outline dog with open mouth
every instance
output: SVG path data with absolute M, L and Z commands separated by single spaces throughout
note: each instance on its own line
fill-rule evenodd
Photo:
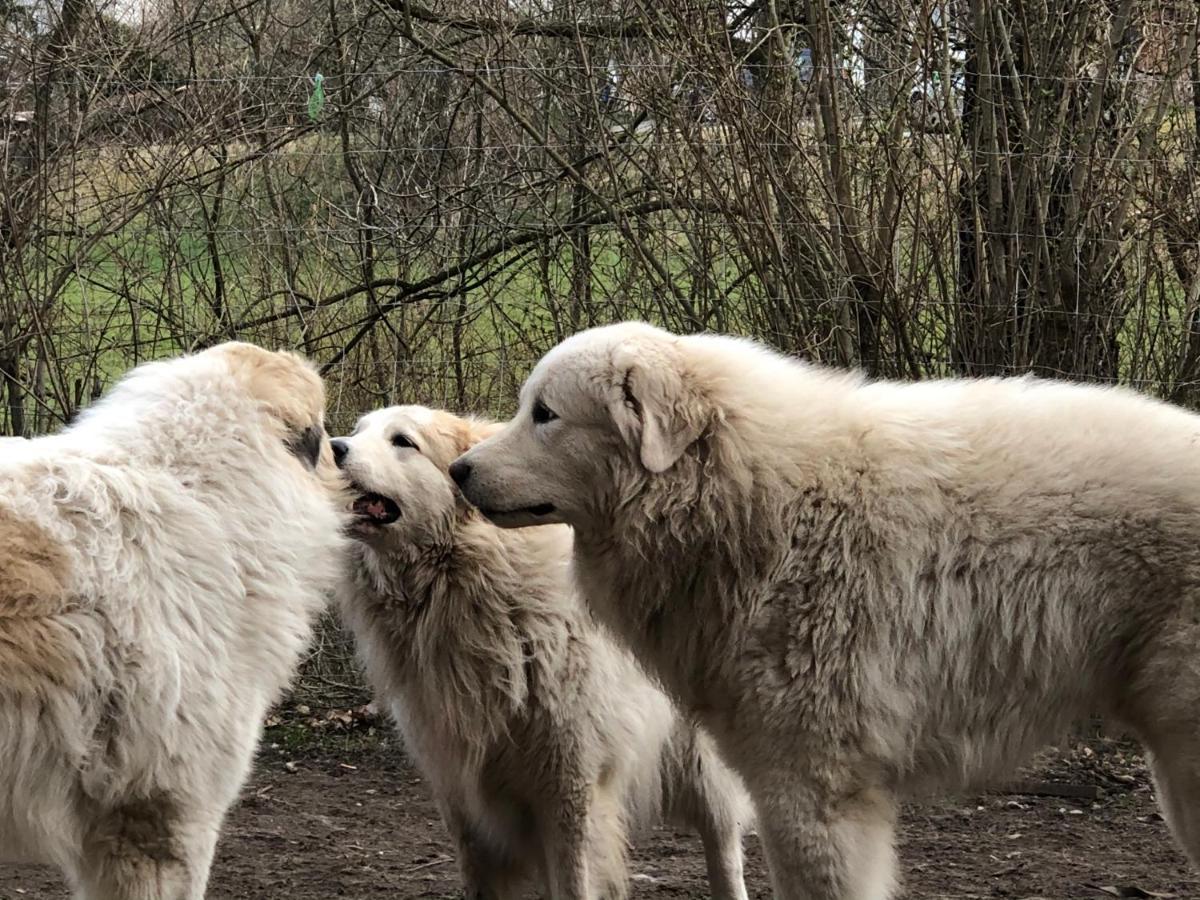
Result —
M 707 735 L 683 719 L 631 659 L 594 624 L 570 588 L 571 531 L 562 526 L 503 531 L 489 523 L 463 499 L 447 473 L 450 462 L 499 426 L 412 406 L 383 409 L 363 417 L 351 435 L 331 442 L 335 461 L 353 486 L 356 539 L 340 605 L 354 633 L 375 692 L 390 707 L 409 752 L 427 777 L 456 848 L 467 898 L 515 897 L 521 885 L 536 884 L 551 898 L 623 897 L 628 894 L 627 839 L 630 831 L 666 816 L 698 830 L 705 845 L 712 896 L 721 900 L 744 900 L 741 837 L 753 816 L 739 781 L 717 756 Z

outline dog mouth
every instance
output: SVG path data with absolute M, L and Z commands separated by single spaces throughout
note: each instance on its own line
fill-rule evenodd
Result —
M 382 527 L 393 523 L 399 519 L 401 512 L 399 505 L 390 498 L 372 491 L 368 491 L 357 485 L 352 485 L 353 489 L 360 492 L 351 505 L 351 510 L 360 524 Z
M 543 518 L 552 514 L 556 511 L 556 507 L 550 503 L 543 503 L 511 509 L 480 509 L 487 519 L 499 519 L 521 517 Z

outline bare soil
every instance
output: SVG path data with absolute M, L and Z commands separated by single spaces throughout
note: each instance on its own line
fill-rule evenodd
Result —
M 1156 807 L 1144 763 L 1130 744 L 1096 739 L 1060 753 L 1047 754 L 1021 774 L 1022 788 L 1095 794 L 1095 799 L 996 793 L 909 805 L 903 813 L 900 844 L 906 898 L 1011 898 L 1200 897 L 1200 879 L 1177 850 Z M 210 898 L 305 900 L 333 898 L 453 898 L 459 895 L 452 851 L 423 782 L 385 732 L 353 728 L 344 734 L 322 733 L 315 737 L 293 724 L 269 729 L 257 771 L 229 819 L 212 876 Z M 637 842 L 633 857 L 635 898 L 695 898 L 707 896 L 700 847 L 694 836 L 660 828 Z M 0 867 L 0 900 L 65 900 L 70 896 L 57 874 L 42 867 Z M 747 879 L 751 897 L 771 897 L 758 840 L 749 839 Z

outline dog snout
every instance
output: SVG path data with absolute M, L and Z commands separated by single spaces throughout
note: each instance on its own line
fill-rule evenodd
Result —
M 450 476 L 459 487 L 463 487 L 469 478 L 471 471 L 471 464 L 463 459 L 460 459 L 451 464 L 449 471 Z
M 344 440 L 339 438 L 331 440 L 330 444 L 335 464 L 341 469 L 349 452 L 349 444 Z

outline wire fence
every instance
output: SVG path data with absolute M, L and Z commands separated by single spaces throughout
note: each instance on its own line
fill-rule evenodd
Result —
M 0 433 L 33 435 L 60 427 L 132 364 L 235 337 L 305 351 L 328 377 L 333 429 L 384 403 L 417 402 L 503 418 L 534 361 L 576 329 L 629 317 L 682 331 L 715 330 L 752 335 L 806 359 L 901 379 L 1031 373 L 1130 385 L 1190 406 L 1200 403 L 1200 82 L 1197 6 L 1178 0 L 1056 0 L 1034 6 L 941 0 L 749 2 L 578 0 L 564 9 L 489 0 L 447 0 L 432 7 L 406 0 L 160 0 L 114 17 L 86 0 L 0 2 Z M 343 640 L 326 629 L 305 677 L 338 695 L 356 685 Z

